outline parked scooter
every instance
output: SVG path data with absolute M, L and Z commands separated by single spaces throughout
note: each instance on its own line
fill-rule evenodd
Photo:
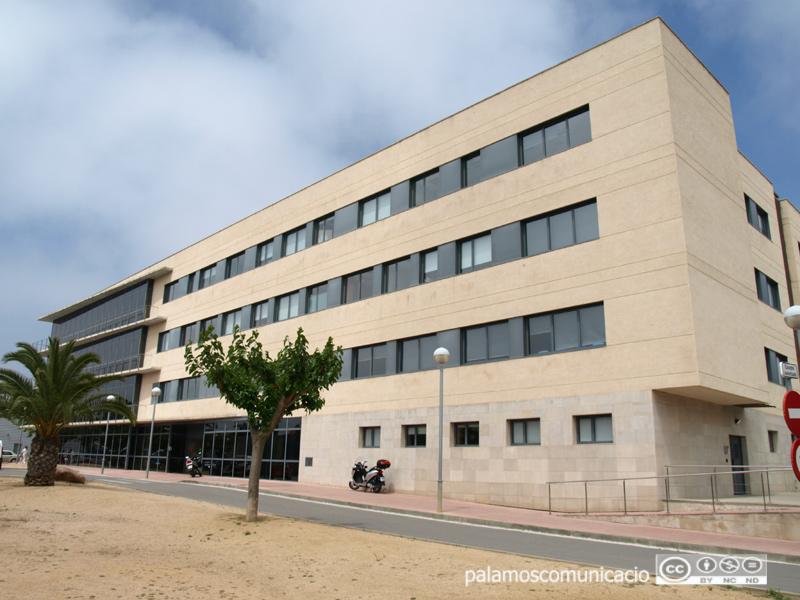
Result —
M 202 477 L 202 467 L 201 460 L 200 456 L 196 456 L 192 458 L 186 455 L 185 462 L 187 471 L 193 479 L 196 475 Z
M 369 469 L 366 461 L 356 462 L 352 470 L 352 475 L 348 486 L 353 490 L 364 489 L 364 491 L 370 490 L 379 494 L 386 484 L 383 471 L 391 466 L 390 461 L 382 459 L 378 461 L 374 467 Z

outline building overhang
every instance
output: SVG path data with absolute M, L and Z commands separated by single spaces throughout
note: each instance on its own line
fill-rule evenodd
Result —
M 113 285 L 94 295 L 54 312 L 39 318 L 38 321 L 49 322 L 54 322 L 59 319 L 111 296 L 127 288 L 140 283 L 149 279 L 156 279 L 172 272 L 172 267 L 160 266 L 139 273 L 118 283 Z
M 745 408 L 752 408 L 759 407 L 766 408 L 775 406 L 768 402 L 723 391 L 702 386 L 684 386 L 686 387 L 662 388 L 654 390 L 674 395 L 687 397 L 719 405 L 725 406 Z

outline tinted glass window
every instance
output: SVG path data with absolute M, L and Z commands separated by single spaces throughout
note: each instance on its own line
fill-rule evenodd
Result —
M 572 219 L 572 211 L 562 213 L 550 216 L 550 229 L 551 249 L 554 250 L 575 244 Z
M 423 276 L 422 279 L 424 283 L 435 281 L 438 276 L 438 250 L 434 249 L 423 254 L 422 261 Z
M 569 144 L 571 148 L 587 142 L 591 141 L 591 134 L 590 115 L 589 111 L 586 111 L 568 119 L 569 139 Z
M 575 239 L 576 243 L 580 243 L 600 238 L 599 234 L 597 210 L 597 203 L 591 203 L 574 209 L 575 227 Z
M 523 153 L 523 161 L 526 165 L 540 160 L 545 158 L 544 143 L 544 134 L 543 130 L 539 130 L 522 137 Z
M 564 151 L 568 149 L 567 126 L 566 122 L 563 121 L 549 126 L 544 130 L 545 138 L 545 148 L 547 156 L 551 156 Z

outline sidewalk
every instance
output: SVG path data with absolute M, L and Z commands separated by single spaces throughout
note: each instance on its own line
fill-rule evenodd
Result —
M 800 542 L 643 525 L 606 522 L 571 516 L 557 516 L 540 511 L 458 501 L 444 498 L 442 514 L 436 512 L 437 498 L 385 492 L 378 494 L 351 491 L 344 481 L 341 488 L 310 484 L 269 480 L 261 480 L 260 489 L 263 494 L 290 497 L 335 504 L 363 507 L 376 510 L 453 521 L 561 535 L 632 543 L 668 549 L 704 552 L 717 554 L 740 553 L 768 554 L 770 560 L 800 564 Z M 182 482 L 240 488 L 247 488 L 247 479 L 206 476 L 194 479 L 185 474 L 151 472 L 149 479 L 155 481 Z M 141 471 L 105 469 L 105 476 L 129 479 L 145 479 L 145 473 Z M 75 469 L 87 475 L 100 475 L 100 468 L 78 467 Z M 261 505 L 264 512 L 269 512 L 268 502 Z

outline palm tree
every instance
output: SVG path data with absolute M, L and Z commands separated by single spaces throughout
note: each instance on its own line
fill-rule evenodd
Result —
M 18 424 L 34 426 L 36 434 L 32 442 L 25 485 L 53 486 L 59 448 L 59 434 L 63 428 L 77 421 L 92 422 L 96 414 L 103 412 L 118 413 L 135 424 L 135 415 L 130 406 L 120 396 L 108 401 L 100 391 L 101 386 L 109 382 L 125 379 L 118 375 L 97 376 L 86 370 L 90 365 L 102 363 L 100 357 L 92 352 L 77 356 L 73 354 L 74 340 L 61 345 L 59 339 L 50 337 L 46 357 L 28 343 L 16 343 L 18 350 L 3 356 L 3 363 L 17 362 L 30 372 L 31 379 L 11 369 L 0 368 L 0 417 L 9 419 Z

